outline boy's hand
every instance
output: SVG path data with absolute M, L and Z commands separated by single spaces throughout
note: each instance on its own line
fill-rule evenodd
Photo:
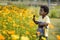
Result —
M 33 15 L 33 18 L 35 18 L 35 15 Z
M 39 22 L 35 20 L 35 15 L 33 15 L 33 20 L 35 24 L 38 24 Z
M 35 20 L 35 15 L 33 15 L 33 20 Z

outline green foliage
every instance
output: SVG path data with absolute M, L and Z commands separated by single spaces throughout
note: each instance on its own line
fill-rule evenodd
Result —
M 52 11 L 51 9 L 50 15 L 51 19 L 53 17 L 54 18 L 58 17 L 56 16 L 57 12 L 57 11 L 53 9 Z
M 49 17 L 54 18 L 60 18 L 60 6 L 55 6 L 57 7 L 50 9 L 49 16 Z

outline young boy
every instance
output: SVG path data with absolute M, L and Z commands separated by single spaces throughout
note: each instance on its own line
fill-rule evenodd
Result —
M 39 14 L 40 16 L 38 21 L 35 20 L 35 15 L 33 16 L 33 20 L 35 24 L 38 24 L 38 27 L 37 32 L 40 32 L 40 35 L 43 35 L 47 38 L 48 36 L 48 27 L 49 29 L 48 25 L 50 24 L 50 20 L 48 16 L 47 15 L 49 12 L 49 8 L 47 6 L 43 5 L 41 5 Z M 46 30 L 43 29 L 46 28 Z M 46 32 L 45 33 L 45 31 L 46 31 Z M 49 39 L 47 39 L 47 40 L 48 40 Z

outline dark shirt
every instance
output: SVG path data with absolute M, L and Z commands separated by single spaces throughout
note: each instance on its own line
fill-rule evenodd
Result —
M 39 26 L 38 24 L 38 28 L 43 28 L 45 26 Z

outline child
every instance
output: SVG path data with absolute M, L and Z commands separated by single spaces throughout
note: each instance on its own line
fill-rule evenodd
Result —
M 43 5 L 41 5 L 40 10 L 39 16 L 40 14 L 40 16 L 38 21 L 35 20 L 35 15 L 33 16 L 33 20 L 35 24 L 38 24 L 38 28 L 37 32 L 40 32 L 40 35 L 43 35 L 47 38 L 48 36 L 48 27 L 49 29 L 48 25 L 50 24 L 50 20 L 48 16 L 47 15 L 49 12 L 49 8 L 47 6 Z M 44 28 L 46 28 L 46 32 L 45 33 Z M 47 39 L 47 40 L 48 40 L 49 39 Z

